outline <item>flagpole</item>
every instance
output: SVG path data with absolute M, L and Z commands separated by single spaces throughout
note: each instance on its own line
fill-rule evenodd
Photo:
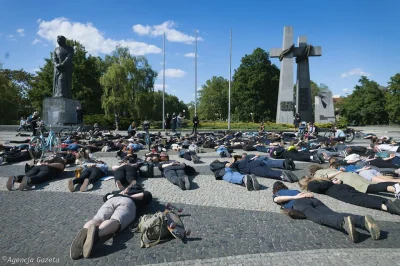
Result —
M 228 98 L 228 130 L 232 129 L 231 128 L 231 72 L 232 54 L 232 29 L 230 29 L 230 51 L 229 68 L 229 81 Z
M 163 38 L 163 101 L 162 105 L 163 111 L 162 110 L 163 118 L 163 130 L 165 130 L 165 33 L 164 31 Z
M 195 66 L 195 114 L 197 114 L 197 30 L 195 30 L 195 64 L 194 62 Z

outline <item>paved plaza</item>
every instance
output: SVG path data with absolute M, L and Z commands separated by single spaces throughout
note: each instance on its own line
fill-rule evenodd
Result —
M 375 241 L 370 239 L 366 232 L 361 231 L 360 243 L 353 244 L 344 233 L 304 220 L 293 220 L 280 213 L 279 206 L 273 203 L 271 188 L 274 180 L 263 178 L 258 179 L 261 185 L 260 191 L 248 191 L 243 187 L 216 180 L 209 168 L 209 163 L 218 158 L 215 152 L 209 149 L 199 155 L 204 163 L 195 165 L 190 162 L 185 161 L 200 173 L 192 178 L 192 191 L 183 191 L 160 176 L 157 169 L 155 178 L 147 179 L 143 178 L 139 180 L 156 199 L 148 209 L 148 213 L 164 209 L 165 202 L 170 202 L 184 209 L 183 213 L 191 215 L 182 218 L 185 224 L 193 232 L 185 242 L 174 239 L 147 249 L 140 248 L 139 234 L 127 229 L 105 243 L 96 245 L 90 259 L 71 260 L 69 256 L 69 247 L 78 230 L 93 216 L 102 204 L 102 196 L 116 189 L 113 180 L 100 182 L 86 192 L 68 192 L 67 181 L 73 174 L 74 167 L 66 168 L 65 177 L 37 186 L 31 191 L 6 191 L 5 185 L 8 176 L 23 174 L 25 162 L 0 166 L 0 222 L 1 226 L 0 243 L 1 265 L 146 265 L 150 264 L 163 265 L 400 265 L 399 255 L 400 247 L 400 217 L 379 211 L 359 207 L 344 203 L 323 195 L 315 195 L 334 210 L 362 215 L 371 214 L 377 221 L 382 230 L 381 239 Z M 400 139 L 397 129 L 375 127 L 366 129 L 379 135 L 390 135 L 396 139 Z M 94 154 L 111 166 L 117 164 L 118 160 L 114 152 Z M 299 176 L 308 174 L 309 163 L 297 162 L 295 174 Z M 0 131 L 0 143 L 13 139 L 24 139 L 15 136 L 15 132 Z M 368 145 L 368 141 L 357 139 L 352 144 Z M 178 159 L 177 152 L 169 152 L 171 159 Z M 287 184 L 291 188 L 298 188 L 297 184 Z M 242 150 L 235 150 L 239 155 Z

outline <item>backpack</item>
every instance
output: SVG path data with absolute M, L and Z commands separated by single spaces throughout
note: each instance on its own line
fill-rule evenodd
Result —
M 272 148 L 272 152 L 271 150 L 270 153 L 271 157 L 275 159 L 279 159 L 283 157 L 283 152 L 284 154 L 285 150 L 283 147 L 277 147 L 273 149 Z
M 154 214 L 148 214 L 144 215 L 139 218 L 139 223 L 138 227 L 133 231 L 137 232 L 141 232 L 141 248 L 145 247 L 147 248 L 156 245 L 166 238 L 172 235 L 174 237 L 178 239 L 183 239 L 185 236 L 190 234 L 190 232 L 186 231 L 184 227 L 183 223 L 178 214 L 173 211 L 166 210 L 163 212 L 158 212 Z
M 154 164 L 150 162 L 143 162 L 139 168 L 139 173 L 141 177 L 153 178 L 154 176 Z

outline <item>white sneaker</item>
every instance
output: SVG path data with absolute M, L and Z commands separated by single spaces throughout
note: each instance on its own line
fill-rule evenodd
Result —
M 395 189 L 395 197 L 399 199 L 400 197 L 400 184 L 398 183 L 393 186 Z

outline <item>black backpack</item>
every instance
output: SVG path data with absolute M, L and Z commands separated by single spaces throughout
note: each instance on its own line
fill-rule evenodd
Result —
M 139 168 L 139 173 L 141 177 L 153 178 L 154 176 L 154 164 L 150 162 L 142 162 Z

